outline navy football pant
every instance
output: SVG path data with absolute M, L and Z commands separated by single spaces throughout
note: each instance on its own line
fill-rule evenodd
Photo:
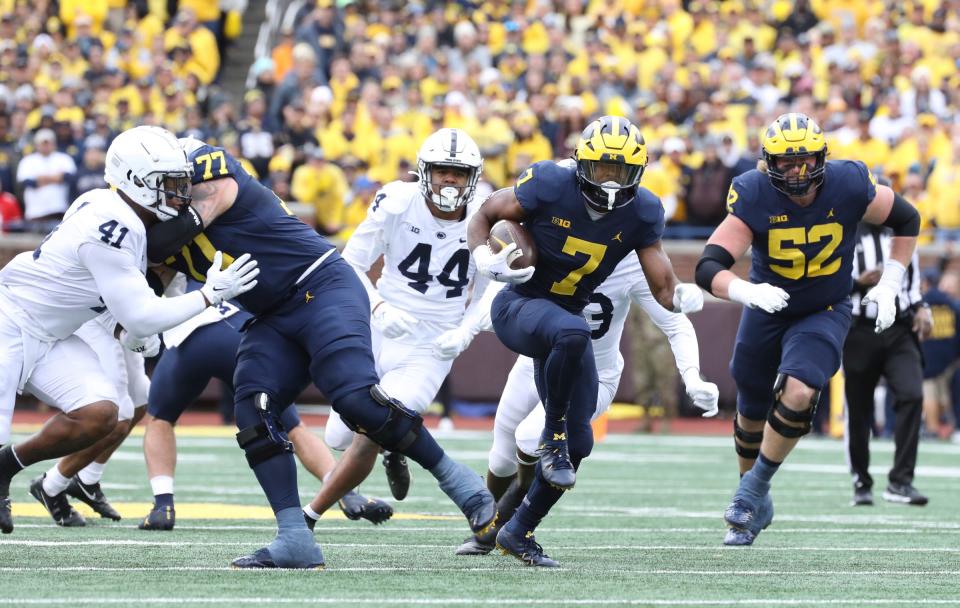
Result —
M 746 418 L 753 420 L 765 420 L 773 403 L 773 386 L 778 372 L 792 377 L 817 390 L 822 390 L 840 367 L 843 344 L 851 322 L 851 303 L 847 300 L 826 309 L 802 317 L 790 318 L 745 308 L 742 315 L 730 368 L 738 390 L 737 411 Z
M 334 257 L 324 263 L 300 284 L 278 308 L 258 318 L 248 326 L 241 340 L 235 377 L 237 427 L 241 429 L 260 423 L 260 417 L 253 403 L 256 393 L 264 392 L 277 404 L 289 403 L 312 381 L 330 400 L 334 409 L 348 423 L 367 429 L 378 429 L 385 424 L 391 410 L 375 402 L 368 390 L 378 382 L 370 337 L 370 307 L 367 294 L 352 268 L 342 258 Z M 274 457 L 255 467 L 254 471 L 275 512 L 300 504 L 296 486 L 295 465 L 291 454 Z M 420 430 L 416 441 L 402 452 L 429 470 L 443 458 L 443 451 L 426 430 Z
M 572 313 L 546 299 L 525 297 L 508 288 L 501 291 L 496 297 L 491 308 L 491 318 L 498 338 L 512 351 L 534 358 L 536 386 L 548 417 L 557 420 L 565 414 L 566 433 L 571 461 L 576 468 L 591 452 L 593 445 L 593 434 L 590 422 L 596 407 L 598 388 L 598 378 L 588 325 L 583 317 Z M 538 473 L 528 491 L 527 498 L 514 517 L 526 530 L 531 532 L 564 493 L 544 482 Z

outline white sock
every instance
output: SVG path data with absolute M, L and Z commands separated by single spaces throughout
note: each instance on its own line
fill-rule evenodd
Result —
M 42 483 L 43 491 L 50 496 L 55 496 L 63 492 L 69 484 L 70 480 L 62 475 L 59 470 L 56 464 L 46 473 Z
M 162 475 L 150 478 L 150 483 L 152 491 L 154 495 L 167 494 L 174 494 L 174 480 L 172 476 L 164 476 Z
M 99 483 L 103 475 L 105 464 L 94 462 L 92 462 L 79 472 L 78 475 L 80 481 L 86 485 L 93 485 Z
M 303 512 L 309 517 L 314 520 L 319 520 L 320 515 L 313 510 L 309 504 L 303 507 Z

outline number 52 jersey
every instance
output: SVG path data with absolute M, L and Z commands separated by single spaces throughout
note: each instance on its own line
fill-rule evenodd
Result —
M 876 194 L 876 179 L 861 161 L 827 161 L 824 181 L 814 201 L 808 207 L 801 207 L 774 188 L 765 174 L 753 170 L 735 178 L 728 193 L 727 210 L 748 225 L 754 235 L 750 282 L 767 283 L 783 288 L 790 296 L 788 307 L 776 314 L 790 316 L 803 315 L 824 309 L 846 299 L 851 293 L 853 253 L 857 242 L 856 229 L 868 206 Z

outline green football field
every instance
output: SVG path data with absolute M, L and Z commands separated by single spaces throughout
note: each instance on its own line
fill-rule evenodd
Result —
M 775 522 L 748 548 L 724 548 L 722 514 L 737 481 L 731 440 L 726 437 L 611 435 L 581 468 L 576 487 L 556 507 L 536 535 L 547 552 L 564 566 L 556 570 L 530 569 L 508 556 L 456 557 L 453 551 L 467 533 L 466 524 L 424 471 L 416 469 L 409 498 L 396 506 L 397 516 L 379 528 L 332 513 L 316 526 L 328 567 L 323 571 L 231 571 L 229 561 L 269 542 L 275 528 L 258 486 L 231 436 L 181 428 L 177 495 L 178 525 L 173 532 L 141 532 L 134 526 L 151 501 L 138 437 L 131 437 L 109 466 L 103 488 L 125 516 L 119 524 L 90 518 L 86 528 L 58 529 L 27 493 L 28 481 L 48 467 L 37 465 L 17 476 L 12 487 L 16 530 L 0 539 L 0 606 L 232 606 L 236 605 L 507 606 L 669 606 L 960 605 L 960 444 L 922 442 L 916 485 L 932 499 L 926 508 L 887 504 L 879 496 L 892 455 L 892 443 L 877 440 L 873 446 L 878 491 L 874 507 L 850 508 L 851 488 L 840 441 L 805 438 L 774 480 Z M 458 432 L 439 436 L 444 447 L 479 472 L 485 469 L 488 433 Z M 380 466 L 362 490 L 369 495 L 389 497 Z M 318 484 L 301 473 L 301 496 L 306 502 Z

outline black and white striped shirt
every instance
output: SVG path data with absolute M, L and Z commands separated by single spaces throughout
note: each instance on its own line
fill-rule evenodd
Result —
M 882 268 L 884 263 L 889 257 L 893 234 L 892 229 L 861 222 L 858 227 L 858 242 L 854 251 L 853 275 L 854 281 L 865 271 Z M 896 300 L 898 318 L 922 301 L 920 286 L 919 258 L 915 250 Z M 877 314 L 875 305 L 871 304 L 864 308 L 861 304 L 861 300 L 871 287 L 862 287 L 856 284 L 851 295 L 854 316 L 875 319 Z

